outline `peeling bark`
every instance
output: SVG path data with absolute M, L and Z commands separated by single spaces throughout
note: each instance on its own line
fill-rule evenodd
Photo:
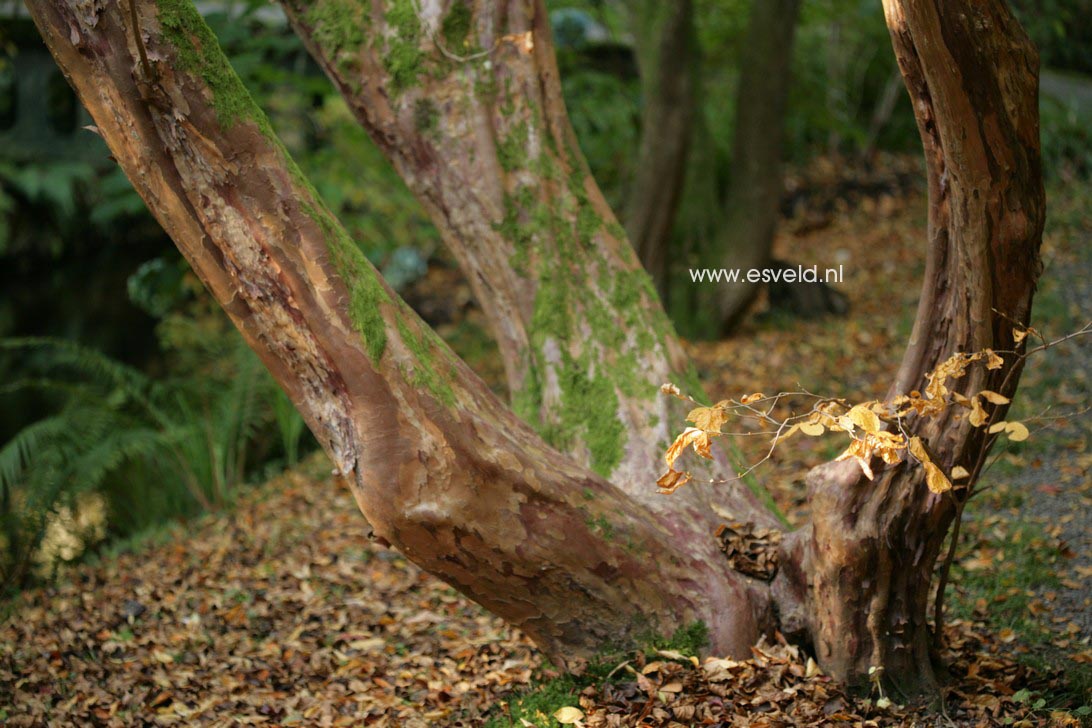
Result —
M 686 410 L 677 400 L 659 395 L 660 384 L 674 381 L 691 393 L 701 391 L 650 280 L 586 166 L 565 110 L 545 6 L 541 0 L 490 3 L 455 0 L 421 6 L 408 0 L 365 7 L 336 0 L 281 0 L 291 23 L 348 103 L 351 110 L 422 203 L 468 279 L 498 341 L 515 411 L 551 444 L 611 480 L 681 535 L 707 543 L 711 559 L 716 547 L 709 536 L 720 522 L 710 507 L 713 500 L 727 503 L 738 518 L 777 526 L 766 504 L 746 486 L 733 482 L 715 494 L 699 482 L 667 500 L 652 485 L 662 470 L 661 449 L 649 443 L 669 443 Z M 701 477 L 730 480 L 734 470 L 722 451 Z
M 874 665 L 905 693 L 934 686 L 924 608 L 931 570 L 959 500 L 933 496 L 908 464 L 880 469 L 875 482 L 862 481 L 855 465 L 831 464 L 808 476 L 814 523 L 783 540 L 781 570 L 771 587 L 728 569 L 708 528 L 717 520 L 706 491 L 688 485 L 675 499 L 649 497 L 659 438 L 682 419 L 646 389 L 684 370 L 680 350 L 645 277 L 579 157 L 563 110 L 541 4 L 463 5 L 465 25 L 449 22 L 454 7 L 393 2 L 385 13 L 360 17 L 370 5 L 320 0 L 293 17 L 365 123 L 433 213 L 495 319 L 517 391 L 534 394 L 519 409 L 555 444 L 570 447 L 576 458 L 561 454 L 499 400 L 405 305 L 366 261 L 278 142 L 189 0 L 139 0 L 129 21 L 117 3 L 55 0 L 27 4 L 43 37 L 124 171 L 187 259 L 292 399 L 349 484 L 375 532 L 420 565 L 523 630 L 558 661 L 705 620 L 717 653 L 741 656 L 778 615 L 782 630 L 813 643 L 824 670 L 860 684 Z M 930 175 L 929 253 L 919 317 L 892 393 L 921 387 L 924 375 L 955 351 L 1011 348 L 1013 322 L 1027 322 L 1037 272 L 1044 206 L 1038 148 L 1036 56 L 1028 40 L 999 0 L 964 7 L 933 0 L 886 0 L 893 43 L 918 116 Z M 945 471 L 959 464 L 973 472 L 991 444 L 983 431 L 951 416 L 909 422 Z M 1011 355 L 1000 370 L 972 372 L 958 383 L 965 395 L 987 388 L 1012 397 L 1020 371 Z M 736 491 L 726 505 L 741 520 L 771 521 L 750 493 Z M 603 462 L 603 447 L 619 440 L 622 454 Z

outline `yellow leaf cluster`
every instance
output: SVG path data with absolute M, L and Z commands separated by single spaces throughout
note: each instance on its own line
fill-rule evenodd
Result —
M 768 423 L 781 424 L 771 446 L 776 445 L 798 433 L 815 438 L 829 432 L 844 432 L 851 438 L 850 445 L 836 460 L 854 460 L 869 479 L 874 479 L 871 463 L 877 456 L 889 465 L 901 462 L 908 451 L 924 468 L 928 488 L 935 493 L 943 493 L 953 489 L 952 480 L 965 480 L 972 474 L 961 466 L 954 466 L 949 477 L 935 462 L 922 438 L 907 433 L 901 420 L 912 413 L 922 417 L 938 416 L 954 405 L 970 410 L 967 419 L 973 427 L 988 427 L 991 434 L 1003 433 L 1012 441 L 1023 441 L 1029 436 L 1028 428 L 1020 422 L 999 422 L 990 426 L 991 415 L 985 405 L 1002 406 L 1010 403 L 1009 397 L 991 390 L 983 390 L 969 397 L 948 388 L 951 382 L 964 377 L 970 364 L 980 361 L 988 371 L 1004 368 L 1004 358 L 989 348 L 972 354 L 955 353 L 928 374 L 924 393 L 916 391 L 895 398 L 888 404 L 874 400 L 853 405 L 840 400 L 820 400 L 812 411 L 778 423 L 770 418 L 768 412 L 758 413 L 748 405 L 768 398 L 760 392 L 744 395 L 738 401 L 726 400 L 710 406 L 696 406 L 686 417 L 693 424 L 675 439 L 664 456 L 669 469 L 657 482 L 661 493 L 671 493 L 691 480 L 691 473 L 674 469 L 675 462 L 689 448 L 703 458 L 711 459 L 711 437 L 723 435 L 722 428 L 731 415 L 745 409 L 765 427 Z M 673 385 L 663 385 L 663 393 L 693 402 Z M 1029 330 L 1015 333 L 1018 342 L 1028 334 Z
M 710 433 L 698 427 L 688 427 L 675 440 L 665 454 L 665 460 L 668 466 L 668 471 L 658 479 L 657 484 L 661 493 L 670 494 L 691 480 L 690 472 L 676 471 L 673 466 L 678 459 L 689 446 L 700 456 L 707 459 L 712 459 Z M 711 408 L 698 408 L 706 411 Z
M 1030 434 L 1028 429 L 1023 423 L 1016 421 L 1002 421 L 996 423 L 989 428 L 988 433 L 993 434 L 1004 432 L 1010 440 L 1016 442 L 1027 440 Z
M 710 407 L 701 406 L 693 409 L 687 414 L 687 420 L 694 423 L 695 427 L 707 432 L 720 433 L 720 428 L 728 420 L 728 414 L 720 402 L 718 404 Z
M 817 437 L 823 435 L 827 430 L 834 431 L 850 431 L 854 426 L 852 419 L 846 419 L 849 413 L 843 414 L 844 407 L 834 402 L 828 402 L 821 405 L 805 419 L 793 424 L 777 436 L 776 442 L 780 442 L 793 436 L 796 432 L 800 432 L 810 437 Z M 879 403 L 871 402 L 865 405 L 869 406 Z

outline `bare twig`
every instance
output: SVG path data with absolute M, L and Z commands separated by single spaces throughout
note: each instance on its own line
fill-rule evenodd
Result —
M 141 36 L 138 13 L 136 7 L 136 0 L 129 0 L 130 19 L 141 65 L 144 72 L 146 82 L 151 83 L 155 81 L 157 77 L 149 61 L 147 53 Z

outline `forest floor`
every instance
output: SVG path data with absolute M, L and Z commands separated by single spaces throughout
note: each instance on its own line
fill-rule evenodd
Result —
M 231 513 L 213 514 L 107 550 L 70 568 L 54 586 L 26 592 L 10 605 L 0 632 L 0 722 L 11 725 L 233 725 L 554 726 L 561 720 L 588 726 L 671 725 L 1069 725 L 1088 718 L 1092 676 L 1092 575 L 1090 415 L 1076 416 L 1091 403 L 1092 340 L 1049 351 L 1029 363 L 1013 415 L 1030 424 L 1031 439 L 1004 447 L 967 511 L 950 594 L 945 658 L 951 672 L 942 716 L 899 705 L 898 696 L 847 696 L 799 650 L 776 641 L 759 647 L 749 661 L 691 658 L 686 644 L 660 645 L 574 677 L 557 675 L 524 637 L 401 557 L 370 542 L 351 495 L 329 477 L 322 457 L 247 494 Z M 820 225 L 786 225 L 778 255 L 801 264 L 843 262 L 852 309 L 848 318 L 802 321 L 763 311 L 730 340 L 688 344 L 712 398 L 759 392 L 807 390 L 859 400 L 883 397 L 909 334 L 922 273 L 924 199 L 915 193 L 841 198 Z M 1043 279 L 1033 324 L 1049 339 L 1079 328 L 1092 310 L 1092 192 L 1077 185 L 1051 197 Z M 757 471 L 791 522 L 807 516 L 802 481 L 808 468 L 839 453 L 843 443 L 821 439 L 796 439 Z M 439 329 L 488 376 L 492 362 L 468 304 Z

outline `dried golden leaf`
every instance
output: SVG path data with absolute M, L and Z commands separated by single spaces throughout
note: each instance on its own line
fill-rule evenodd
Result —
M 970 399 L 972 410 L 968 418 L 971 424 L 976 427 L 982 427 L 988 422 L 989 416 L 981 405 L 980 399 L 977 395 Z
M 874 434 L 878 432 L 882 429 L 882 425 L 881 421 L 877 415 L 871 408 L 870 403 L 854 405 L 845 416 L 852 422 L 866 432 Z
M 911 454 L 917 459 L 922 462 L 932 462 L 926 451 L 922 439 L 918 436 L 912 436 L 908 444 L 908 448 Z
M 999 405 L 1010 404 L 1010 399 L 998 393 L 988 390 L 983 390 L 978 394 L 992 404 Z
M 720 427 L 727 421 L 728 417 L 727 412 L 718 406 L 710 407 L 703 406 L 692 409 L 687 416 L 687 420 L 694 423 L 697 428 L 705 431 L 714 432 L 720 432 Z
M 874 479 L 874 475 L 870 465 L 870 461 L 872 453 L 864 441 L 854 439 L 847 450 L 837 457 L 835 461 L 841 461 L 853 458 L 859 465 L 863 473 L 870 481 Z
M 943 403 L 950 392 L 944 383 L 949 379 L 959 379 L 965 374 L 967 365 L 981 356 L 980 354 L 968 355 L 957 352 L 939 365 L 925 377 L 929 380 L 925 393 L 928 400 L 938 400 L 941 404 L 939 411 L 943 411 Z
M 1016 442 L 1024 441 L 1027 440 L 1030 434 L 1028 429 L 1022 422 L 1009 422 L 1006 427 L 1006 432 L 1009 440 Z
M 745 396 L 741 398 L 740 402 L 745 405 L 760 400 L 765 399 L 766 396 L 762 393 L 754 393 Z
M 987 357 L 986 369 L 993 370 L 999 369 L 1003 366 L 1004 362 L 1003 358 L 997 354 L 991 349 L 985 349 L 984 352 Z
M 952 468 L 951 474 L 951 479 L 964 479 L 969 477 L 970 474 L 963 466 L 957 465 Z
M 553 718 L 561 724 L 574 724 L 584 719 L 584 713 L 580 709 L 573 707 L 567 706 L 559 709 L 553 714 Z
M 688 662 L 688 657 L 682 653 L 675 650 L 662 649 L 656 651 L 656 654 L 667 659 L 675 660 L 684 662 Z
M 789 438 L 797 432 L 801 430 L 801 424 L 793 424 L 793 425 L 776 436 L 775 443 L 779 443 Z
M 692 446 L 695 452 L 704 458 L 711 459 L 711 441 L 709 436 L 704 430 L 694 427 L 689 427 L 679 435 L 669 448 L 665 455 L 665 460 L 668 466 L 672 467 L 674 463 L 688 446 Z
M 1028 334 L 1028 330 L 1024 329 L 1014 329 L 1013 334 L 1013 338 L 1015 343 L 1019 344 L 1026 338 Z
M 878 432 L 878 433 L 866 435 L 866 444 L 888 464 L 899 463 L 902 459 L 901 451 L 907 446 L 904 438 L 900 433 Z
M 813 437 L 815 437 L 823 435 L 825 431 L 825 427 L 820 422 L 807 422 L 799 424 L 799 430 L 806 435 Z
M 909 448 L 910 452 L 921 462 L 926 474 L 926 484 L 930 491 L 939 494 L 951 490 L 952 485 L 949 479 L 931 459 L 927 452 L 923 442 L 920 437 L 915 436 L 910 439 Z
M 662 393 L 680 398 L 684 398 L 683 397 L 680 390 L 675 384 L 671 383 L 663 383 L 660 388 Z
M 657 480 L 658 492 L 670 495 L 691 480 L 691 475 L 687 472 L 681 472 L 673 469 L 670 469 Z
M 926 473 L 926 484 L 930 491 L 938 494 L 946 492 L 952 489 L 952 483 L 933 462 L 923 463 Z
M 1020 442 L 1028 439 L 1030 433 L 1028 429 L 1023 423 L 1015 421 L 1010 422 L 1006 421 L 1001 421 L 990 427 L 988 431 L 993 434 L 1004 431 L 1009 440 L 1016 442 Z

